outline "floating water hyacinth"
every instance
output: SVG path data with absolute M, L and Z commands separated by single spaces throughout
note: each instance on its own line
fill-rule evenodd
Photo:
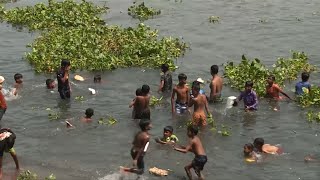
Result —
M 209 18 L 209 22 L 212 23 L 220 22 L 220 17 L 218 16 L 210 16 Z
M 128 15 L 132 16 L 133 18 L 137 18 L 141 21 L 143 21 L 148 19 L 153 16 L 161 14 L 161 10 L 158 10 L 151 7 L 146 7 L 143 1 L 141 4 L 137 5 L 135 1 L 133 5 L 128 8 Z
M 162 95 L 160 98 L 156 98 L 155 96 L 151 96 L 150 100 L 149 105 L 153 107 L 154 106 L 156 106 L 161 105 L 163 97 Z
M 122 28 L 124 27 L 107 25 L 99 16 L 109 8 L 96 6 L 89 2 L 82 0 L 81 3 L 77 3 L 72 0 L 66 0 L 62 2 L 49 1 L 48 5 L 41 3 L 29 7 L 15 8 L 8 10 L 0 9 L 0 18 L 16 26 L 21 26 L 26 27 L 30 30 L 42 30 L 41 35 L 33 43 L 29 45 L 31 52 L 26 53 L 26 59 L 34 66 L 34 70 L 39 73 L 44 72 L 54 72 L 59 68 L 61 59 L 70 59 L 72 66 L 72 70 L 87 70 L 91 71 L 102 70 L 112 70 L 118 68 L 130 67 L 134 66 L 141 67 L 153 67 L 157 68 L 162 64 L 168 64 L 171 69 L 175 69 L 174 60 L 183 55 L 188 46 L 178 38 L 166 37 L 158 38 L 158 31 L 151 28 L 141 23 L 136 27 Z
M 102 125 L 106 125 L 110 126 L 114 125 L 118 122 L 114 117 L 110 116 L 106 119 L 105 118 L 101 118 L 98 120 L 98 124 Z

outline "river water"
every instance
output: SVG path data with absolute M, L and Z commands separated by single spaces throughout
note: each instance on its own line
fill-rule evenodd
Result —
M 83 82 L 74 82 L 71 102 L 67 103 L 59 100 L 57 92 L 52 93 L 46 90 L 44 85 L 45 79 L 54 75 L 35 74 L 31 66 L 23 59 L 24 53 L 29 50 L 24 46 L 32 42 L 38 33 L 30 33 L 26 30 L 18 31 L 5 23 L 0 23 L 0 51 L 1 75 L 5 76 L 7 89 L 13 85 L 13 75 L 19 71 L 24 77 L 24 87 L 20 98 L 8 102 L 8 109 L 2 121 L 2 127 L 10 127 L 18 134 L 15 146 L 23 169 L 29 169 L 37 173 L 41 177 L 54 173 L 58 179 L 77 180 L 100 179 L 104 180 L 120 179 L 119 166 L 131 164 L 129 152 L 133 136 L 138 130 L 136 123 L 130 119 L 131 111 L 127 106 L 134 96 L 135 89 L 146 83 L 150 85 L 153 95 L 159 96 L 156 91 L 159 80 L 159 70 L 139 68 L 130 68 L 101 73 L 104 82 L 98 86 L 93 84 L 93 73 L 77 72 L 88 79 Z M 257 1 L 251 0 L 199 0 L 176 2 L 172 0 L 149 0 L 145 4 L 162 10 L 162 14 L 143 23 L 159 30 L 160 35 L 170 35 L 182 38 L 191 45 L 191 49 L 176 63 L 180 67 L 174 74 L 174 82 L 177 83 L 177 74 L 182 72 L 187 74 L 190 81 L 200 77 L 210 80 L 209 67 L 213 64 L 220 65 L 229 60 L 239 62 L 242 54 L 261 59 L 265 64 L 272 65 L 277 57 L 290 55 L 290 50 L 304 51 L 308 54 L 313 64 L 320 64 L 319 44 L 320 14 L 320 0 L 300 1 L 270 0 Z M 225 104 L 209 105 L 220 128 L 222 124 L 230 128 L 231 136 L 225 137 L 207 130 L 200 134 L 209 159 L 203 172 L 207 179 L 272 180 L 286 179 L 295 180 L 317 180 L 320 176 L 318 163 L 306 163 L 302 160 L 307 153 L 316 154 L 320 152 L 319 139 L 319 125 L 306 123 L 305 111 L 294 103 L 285 101 L 280 103 L 280 112 L 273 112 L 268 103 L 262 100 L 258 111 L 252 114 L 244 113 L 239 107 L 228 110 L 227 115 L 223 115 Z M 148 168 L 155 166 L 173 171 L 166 179 L 182 179 L 185 175 L 183 167 L 193 159 L 193 153 L 184 154 L 176 152 L 168 147 L 162 147 L 152 142 L 145 160 Z M 286 153 L 280 156 L 268 156 L 264 163 L 254 164 L 245 163 L 242 156 L 242 150 L 244 143 L 252 142 L 255 137 L 263 137 L 267 143 L 280 144 Z M 186 131 L 182 126 L 189 117 L 171 118 L 168 105 L 152 109 L 153 128 L 151 132 L 153 137 L 161 136 L 163 127 L 171 124 L 183 145 L 187 142 Z M 108 23 L 126 26 L 134 26 L 139 22 L 127 15 L 127 8 L 132 4 L 132 0 L 110 0 L 106 3 L 111 9 L 104 17 Z M 79 120 L 88 106 L 95 109 L 94 121 L 108 115 L 114 116 L 119 122 L 113 126 L 101 126 L 95 122 L 89 125 L 80 123 Z M 14 171 L 14 163 L 7 154 L 4 158 L 4 169 L 6 176 Z M 23 0 L 5 6 L 9 8 L 36 4 L 38 0 Z M 238 95 L 238 91 L 231 89 L 226 85 L 222 92 L 224 96 Z M 47 114 L 52 111 L 60 113 L 60 120 L 49 121 Z M 208 23 L 208 16 L 221 16 L 221 23 Z M 319 84 L 319 73 L 312 73 L 310 80 L 313 84 Z M 76 129 L 66 129 L 64 122 L 67 119 L 75 125 Z M 289 94 L 293 95 L 294 82 L 284 88 Z M 89 95 L 88 87 L 95 88 L 98 92 L 96 96 Z M 160 179 L 145 172 L 143 179 Z M 73 98 L 80 95 L 84 96 L 84 101 L 78 101 Z M 122 179 L 131 179 L 136 177 L 122 174 Z M 104 4 L 104 1 L 93 1 L 98 4 Z M 259 20 L 267 21 L 261 24 Z

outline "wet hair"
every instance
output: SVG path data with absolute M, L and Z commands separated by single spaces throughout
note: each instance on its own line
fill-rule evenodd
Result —
M 197 126 L 189 125 L 191 126 L 188 126 L 187 130 L 192 133 L 192 134 L 197 135 L 199 130 Z
M 142 96 L 143 92 L 142 94 L 142 89 L 141 88 L 137 88 L 136 91 L 136 96 Z
M 195 85 L 199 85 L 199 87 L 201 83 L 198 81 L 193 81 L 192 84 L 191 88 L 193 88 Z
M 252 143 L 248 143 L 243 146 L 249 149 L 249 150 L 253 150 L 254 148 L 253 144 Z
M 259 151 L 263 150 L 261 149 L 264 144 L 264 139 L 262 138 L 256 138 L 253 142 L 254 147 L 257 148 L 258 152 Z
M 303 82 L 304 82 L 308 81 L 310 76 L 308 72 L 304 72 L 301 74 L 301 78 Z
M 173 127 L 171 126 L 166 126 L 165 128 L 164 126 L 164 131 L 168 131 L 172 133 L 173 133 Z
M 211 68 L 211 74 L 218 74 L 219 68 L 217 65 L 212 65 Z
M 245 83 L 245 87 L 253 87 L 253 82 L 251 81 L 246 81 Z
M 192 89 L 193 89 L 197 92 L 201 91 L 200 90 L 200 83 L 197 83 L 193 82 L 192 87 L 193 85 Z
M 87 118 L 91 118 L 94 114 L 94 110 L 92 108 L 88 108 L 87 110 L 86 108 L 85 114 Z
M 150 89 L 149 85 L 145 85 L 147 84 L 143 85 L 141 89 L 142 89 L 142 93 L 146 95 L 147 94 L 149 93 Z
M 12 134 L 4 140 L 5 150 L 7 150 L 11 149 L 14 145 L 16 137 L 15 133 L 14 133 L 10 130 L 5 129 L 1 129 L 0 132 L 1 133 L 5 132 L 9 132 Z
M 181 80 L 187 80 L 187 76 L 183 73 L 180 73 L 178 76 L 178 80 L 180 81 Z
M 167 64 L 162 64 L 161 67 L 161 71 L 165 73 L 166 72 L 169 70 L 169 65 Z
M 70 66 L 70 61 L 65 59 L 64 58 L 61 62 L 61 67 L 65 67 Z
M 47 79 L 46 81 L 46 85 L 47 87 L 52 83 L 55 81 L 52 79 Z
M 141 119 L 139 123 L 139 127 L 140 127 L 142 131 L 145 131 L 147 126 L 152 122 L 148 119 Z
M 22 79 L 23 77 L 23 75 L 19 73 L 16 73 L 14 76 L 14 80 L 17 81 L 18 79 Z
M 98 83 L 101 82 L 101 75 L 95 75 L 94 78 L 94 83 Z
M 268 79 L 273 80 L 271 81 L 275 81 L 275 76 L 273 75 L 269 75 Z

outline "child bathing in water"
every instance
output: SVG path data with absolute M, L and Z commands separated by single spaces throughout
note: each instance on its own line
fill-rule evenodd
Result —
M 279 147 L 268 144 L 264 144 L 264 139 L 262 138 L 256 138 L 254 141 L 254 147 L 256 152 L 260 153 L 264 152 L 262 153 L 272 154 L 276 154 L 278 155 L 283 153 L 283 150 Z
M 258 158 L 257 154 L 254 151 L 254 147 L 252 143 L 247 143 L 249 144 L 245 144 L 244 147 L 243 153 L 244 153 L 245 160 L 248 162 L 256 162 Z
M 12 91 L 12 94 L 16 96 L 18 92 L 18 89 L 19 91 L 22 87 L 23 82 L 23 78 L 22 74 L 18 73 L 17 72 L 14 76 L 14 78 L 15 82 L 14 87 Z
M 87 110 L 86 108 L 85 115 L 86 116 L 81 119 L 81 122 L 88 123 L 92 122 L 92 118 L 91 118 L 94 114 L 94 110 L 92 108 L 88 108 Z
M 156 142 L 162 144 L 170 144 L 178 142 L 178 140 L 177 135 L 176 137 L 173 133 L 173 127 L 171 126 L 167 126 L 164 128 L 163 137 L 161 139 L 159 138 L 156 139 Z
M 47 79 L 46 81 L 46 85 L 47 89 L 54 89 L 56 85 L 54 80 L 52 79 Z
M 101 83 L 101 75 L 95 75 L 94 78 L 94 83 Z

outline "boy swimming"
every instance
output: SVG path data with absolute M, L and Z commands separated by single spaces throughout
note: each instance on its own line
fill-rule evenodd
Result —
M 164 137 L 155 139 L 157 143 L 164 144 L 170 144 L 178 142 L 178 140 L 177 136 L 173 134 L 173 127 L 171 126 L 166 126 L 163 131 L 163 136 Z
M 18 159 L 15 151 L 13 147 L 15 142 L 16 136 L 11 129 L 5 128 L 1 129 L 0 130 L 0 179 L 2 179 L 2 160 L 4 153 L 5 152 L 9 152 L 13 159 L 15 163 L 16 167 L 17 171 L 18 170 L 20 169 Z
M 52 79 L 47 79 L 46 81 L 46 85 L 47 89 L 54 89 L 56 85 L 54 80 Z
M 18 73 L 17 72 L 14 76 L 14 78 L 15 82 L 14 87 L 12 91 L 12 94 L 16 96 L 18 92 L 22 87 L 23 82 L 23 78 L 22 74 Z
M 94 78 L 94 83 L 101 83 L 101 75 L 95 75 Z
M 201 141 L 197 135 L 198 133 L 198 127 L 194 126 L 189 126 L 187 130 L 187 135 L 190 139 L 190 140 L 189 144 L 185 147 L 181 146 L 183 147 L 179 148 L 174 145 L 173 148 L 175 150 L 183 153 L 192 152 L 195 154 L 195 157 L 191 163 L 186 166 L 185 165 L 185 170 L 189 179 L 190 180 L 192 180 L 191 168 L 193 168 L 199 179 L 204 179 L 203 175 L 201 173 L 207 161 L 207 157 Z
M 130 153 L 133 160 L 133 168 L 120 167 L 121 169 L 125 171 L 134 173 L 139 174 L 143 174 L 145 166 L 144 165 L 144 161 L 143 159 L 148 147 L 150 138 L 149 129 L 150 131 L 152 127 L 151 122 L 149 119 L 141 119 L 139 123 L 139 124 L 141 131 L 136 134 L 133 141 L 133 146 L 131 149 Z
M 186 84 L 187 76 L 184 74 L 182 73 L 178 75 L 178 78 L 179 82 L 173 89 L 173 90 L 171 98 L 171 103 L 172 113 L 176 112 L 177 114 L 187 112 L 188 108 L 189 92 L 189 88 Z M 175 102 L 174 103 L 175 94 L 177 94 L 177 98 Z
M 199 93 L 200 89 L 200 85 L 199 84 L 195 84 L 192 89 L 192 96 L 190 96 L 189 104 L 188 105 L 189 107 L 194 106 L 194 111 L 192 117 L 192 124 L 196 126 L 206 126 L 207 124 L 207 118 L 205 114 L 204 109 L 205 109 L 209 117 L 212 116 L 208 109 L 208 103 L 205 95 Z
M 263 152 L 269 154 L 278 154 L 278 155 L 283 153 L 283 150 L 279 147 L 268 144 L 264 144 L 264 139 L 262 138 L 256 138 L 254 141 L 253 146 L 254 144 L 255 151 L 261 153 Z
M 161 75 L 160 79 L 160 83 L 159 87 L 158 92 L 170 92 L 172 89 L 172 76 L 170 71 L 169 70 L 169 65 L 167 64 L 162 64 L 161 66 L 161 70 L 163 74 Z
M 85 117 L 81 118 L 81 122 L 83 122 L 87 123 L 92 122 L 92 118 L 91 118 L 94 114 L 94 110 L 91 108 L 87 108 L 85 112 Z
M 253 84 L 251 81 L 247 81 L 245 84 L 245 91 L 241 92 L 240 96 L 235 100 L 233 105 L 236 106 L 237 106 L 238 102 L 242 100 L 243 98 L 244 102 L 245 111 L 248 111 L 257 110 L 258 100 L 256 92 L 252 90 Z
M 256 162 L 257 160 L 257 155 L 254 151 L 254 147 L 252 143 L 247 143 L 249 144 L 245 144 L 244 147 L 243 153 L 244 153 L 245 160 L 248 162 Z

